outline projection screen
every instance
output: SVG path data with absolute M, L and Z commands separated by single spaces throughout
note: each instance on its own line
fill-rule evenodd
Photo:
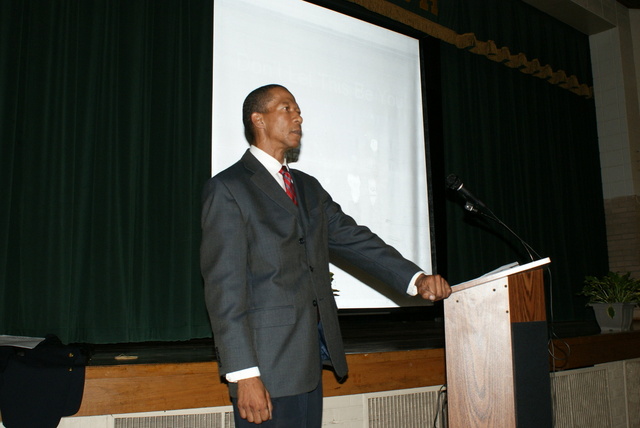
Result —
M 214 0 L 212 175 L 237 162 L 248 147 L 243 131 L 241 116 L 242 101 L 251 90 L 269 83 L 282 84 L 292 92 L 302 110 L 304 132 L 299 160 L 290 166 L 315 176 L 341 207 L 359 223 L 367 226 L 427 272 L 432 273 L 428 196 L 418 40 L 300 0 Z M 358 279 L 332 264 L 338 307 L 343 308 L 378 308 L 425 304 L 421 300 L 397 295 L 360 273 Z

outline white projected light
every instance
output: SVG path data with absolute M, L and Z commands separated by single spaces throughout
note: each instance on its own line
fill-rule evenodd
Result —
M 418 41 L 393 32 L 299 0 L 216 0 L 214 4 L 213 123 L 212 174 L 216 173 L 236 162 L 248 147 L 244 134 L 241 117 L 242 102 L 249 92 L 262 85 L 276 83 L 287 87 L 296 98 L 304 119 L 300 160 L 290 166 L 315 176 L 341 207 L 359 223 L 367 226 L 428 273 L 432 272 Z M 334 266 L 330 266 L 334 276 L 333 287 L 339 290 L 337 300 L 339 308 L 371 308 L 421 304 L 421 300 L 376 291 Z

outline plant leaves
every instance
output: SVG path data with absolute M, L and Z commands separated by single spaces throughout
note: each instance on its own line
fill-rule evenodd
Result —
M 612 320 L 615 316 L 616 312 L 613 306 L 608 306 L 607 309 L 607 313 L 608 315 Z

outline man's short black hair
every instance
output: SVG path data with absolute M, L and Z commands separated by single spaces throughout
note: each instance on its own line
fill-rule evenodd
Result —
M 266 106 L 272 98 L 270 94 L 271 89 L 280 88 L 287 90 L 284 86 L 276 84 L 270 84 L 258 88 L 249 93 L 245 99 L 243 104 L 242 117 L 244 128 L 245 136 L 250 145 L 255 143 L 255 135 L 252 121 L 251 120 L 251 116 L 254 112 L 261 113 L 266 113 Z

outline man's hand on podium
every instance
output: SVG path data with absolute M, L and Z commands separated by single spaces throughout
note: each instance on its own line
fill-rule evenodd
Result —
M 416 285 L 418 293 L 423 299 L 427 299 L 435 302 L 446 298 L 451 295 L 451 289 L 447 281 L 439 275 L 429 275 L 421 274 L 416 281 Z

